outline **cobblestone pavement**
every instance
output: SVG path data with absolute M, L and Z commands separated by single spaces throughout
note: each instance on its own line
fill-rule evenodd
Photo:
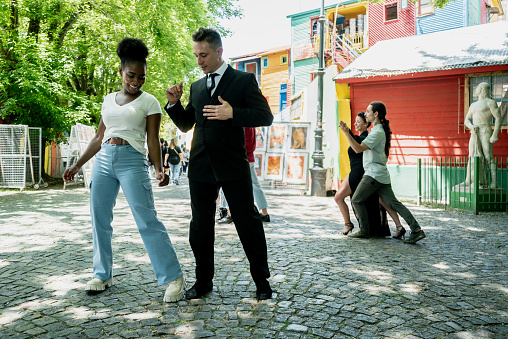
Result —
M 427 233 L 427 238 L 415 245 L 408 245 L 393 239 L 350 239 L 337 233 L 342 227 L 340 213 L 332 198 L 311 197 L 280 189 L 266 190 L 272 222 L 265 224 L 268 244 L 272 286 L 277 292 L 272 300 L 258 302 L 255 298 L 255 286 L 249 274 L 249 267 L 233 225 L 216 225 L 216 272 L 213 291 L 206 299 L 168 303 L 162 301 L 165 286 L 158 286 L 128 206 L 121 193 L 115 208 L 114 231 L 115 285 L 102 294 L 90 296 L 84 292 L 84 286 L 91 277 L 92 248 L 88 190 L 80 187 L 64 190 L 57 188 L 19 193 L 10 191 L 0 193 L 0 338 L 136 338 L 140 337 L 221 338 L 263 337 L 274 338 L 508 338 L 507 213 L 473 215 L 469 213 L 426 208 L 407 204 Z M 194 260 L 187 238 L 190 209 L 187 183 L 184 179 L 181 185 L 153 189 L 158 213 L 165 224 L 181 261 L 189 286 L 194 282 Z

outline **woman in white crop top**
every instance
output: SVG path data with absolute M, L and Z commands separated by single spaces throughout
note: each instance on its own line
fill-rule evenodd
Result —
M 121 62 L 119 71 L 122 78 L 123 88 L 118 92 L 108 94 L 105 98 L 102 106 L 100 123 L 96 134 L 76 164 L 65 171 L 62 178 L 67 182 L 72 181 L 83 165 L 95 155 L 96 159 L 93 167 L 90 186 L 90 204 L 93 233 L 93 279 L 86 284 L 85 290 L 93 294 L 103 291 L 113 284 L 113 256 L 111 243 L 113 230 L 111 224 L 113 217 L 113 210 L 120 187 L 125 194 L 151 262 L 159 285 L 168 284 L 163 301 L 176 302 L 183 298 L 185 283 L 180 264 L 165 227 L 156 214 L 146 158 L 145 137 L 156 174 L 159 186 L 167 186 L 169 181 L 168 175 L 163 173 L 159 141 L 159 131 L 161 119 L 161 110 L 159 102 L 151 95 L 141 90 L 145 80 L 147 65 L 148 48 L 140 39 L 125 38 L 117 45 L 117 53 Z

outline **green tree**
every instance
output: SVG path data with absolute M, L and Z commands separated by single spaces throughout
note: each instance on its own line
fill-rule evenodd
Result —
M 167 86 L 183 79 L 187 83 L 192 82 L 199 74 L 196 70 L 190 37 L 191 33 L 201 26 L 215 26 L 224 34 L 228 33 L 218 23 L 219 18 L 240 16 L 242 12 L 235 6 L 236 0 L 24 0 L 1 0 L 0 9 L 0 118 L 3 123 L 16 123 L 42 128 L 44 140 L 59 141 L 74 123 L 98 124 L 102 99 L 106 94 L 120 89 L 119 62 L 115 52 L 117 42 L 127 35 L 144 39 L 150 50 L 148 61 L 149 71 L 145 90 L 155 95 L 161 102 L 165 102 L 164 91 Z

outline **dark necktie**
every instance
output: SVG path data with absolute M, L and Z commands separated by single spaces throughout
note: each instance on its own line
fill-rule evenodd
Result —
M 210 97 L 212 95 L 212 91 L 215 87 L 215 77 L 220 74 L 214 73 L 210 74 L 207 76 L 211 79 L 211 83 L 209 87 L 208 88 L 208 93 Z M 208 80 L 207 83 L 208 85 Z

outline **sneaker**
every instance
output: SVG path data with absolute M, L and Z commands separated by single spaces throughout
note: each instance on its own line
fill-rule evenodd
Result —
M 264 222 L 270 222 L 270 218 L 269 214 L 265 215 L 264 215 L 260 213 L 260 219 Z
M 219 224 L 226 224 L 233 223 L 233 220 L 231 216 L 227 215 L 226 216 L 219 220 L 218 223 Z
M 102 280 L 97 278 L 91 279 L 93 280 L 88 281 L 85 287 L 85 291 L 103 291 L 108 287 L 112 286 L 113 282 L 112 278 L 109 279 L 105 281 Z
M 182 300 L 184 295 L 185 284 L 185 280 L 183 274 L 182 276 L 170 282 L 165 292 L 165 294 L 163 300 L 165 302 L 176 302 Z
M 426 236 L 423 230 L 421 230 L 417 232 L 412 232 L 407 240 L 404 240 L 404 243 L 408 243 L 411 244 L 415 243 L 420 240 L 426 237 Z

